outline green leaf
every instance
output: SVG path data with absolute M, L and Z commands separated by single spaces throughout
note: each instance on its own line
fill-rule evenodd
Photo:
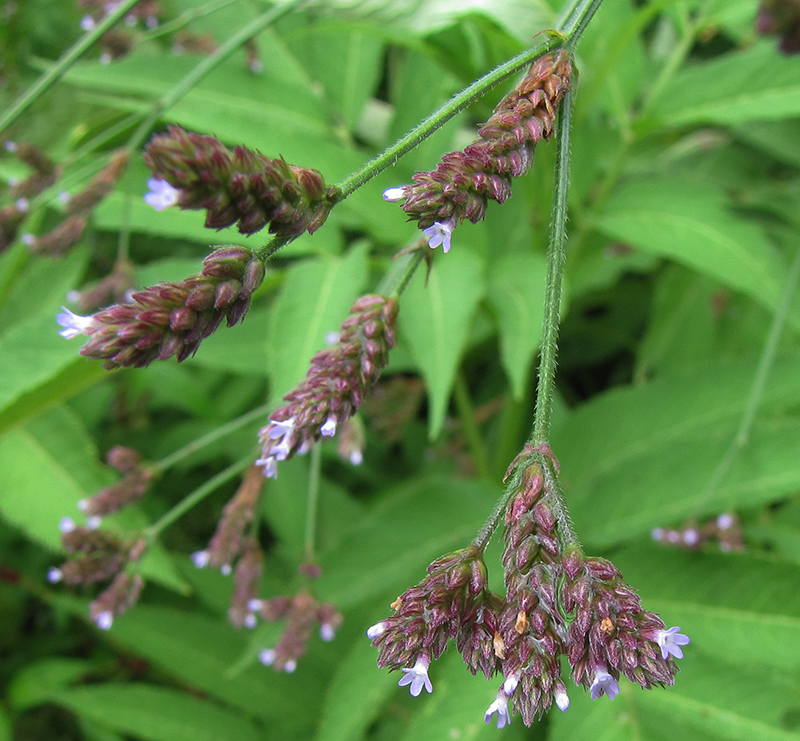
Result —
M 454 249 L 452 254 L 442 255 L 435 262 L 425 282 L 426 272 L 420 269 L 407 287 L 400 304 L 399 324 L 425 379 L 430 403 L 429 420 L 430 438 L 437 437 L 442 427 L 457 368 L 468 339 L 473 313 L 484 292 L 484 282 L 481 262 L 467 251 Z
M 0 514 L 30 538 L 57 552 L 61 551 L 59 522 L 62 517 L 79 515 L 77 503 L 113 481 L 111 471 L 100 465 L 98 452 L 81 421 L 64 407 L 58 407 L 12 431 L 0 439 Z M 159 545 L 153 545 L 142 563 L 143 574 L 179 591 L 185 591 L 186 587 L 165 551 Z M 126 528 L 141 529 L 148 523 L 137 508 L 129 508 L 114 516 L 112 521 Z
M 497 313 L 497 322 L 500 336 L 501 360 L 510 382 L 513 394 L 518 400 L 523 397 L 531 363 L 540 341 L 542 329 L 545 283 L 547 270 L 546 262 L 543 257 L 527 254 L 508 256 L 490 265 L 488 292 L 488 301 Z
M 114 729 L 150 741 L 217 741 L 223 738 L 235 738 L 244 741 L 262 739 L 264 734 L 251 721 L 240 713 L 220 707 L 209 701 L 199 699 L 173 689 L 143 684 L 118 684 L 109 683 L 57 692 L 52 699 L 77 714 Z
M 759 228 L 728 211 L 724 194 L 705 185 L 660 179 L 636 181 L 623 186 L 614 193 L 597 227 L 611 237 L 648 252 L 675 260 L 720 281 L 725 285 L 744 292 L 765 306 L 774 309 L 781 293 L 785 268 L 780 257 Z
M 245 637 L 234 632 L 224 620 L 210 618 L 196 611 L 140 605 L 114 624 L 113 637 L 160 668 L 210 695 L 268 722 L 284 732 L 283 738 L 307 738 L 315 718 L 307 711 L 317 703 L 321 692 L 320 679 L 316 674 L 299 670 L 294 675 L 278 674 L 261 666 L 251 667 L 235 675 L 229 671 L 246 649 Z
M 292 35 L 291 47 L 297 57 L 305 66 L 312 80 L 322 84 L 327 99 L 332 105 L 345 128 L 349 131 L 353 131 L 366 102 L 372 95 L 380 79 L 381 63 L 384 47 L 383 43 L 372 35 L 367 27 L 360 32 L 325 29 L 317 29 L 312 23 L 306 31 L 295 31 Z
M 347 316 L 351 305 L 362 289 L 366 280 L 367 260 L 367 246 L 362 245 L 352 249 L 344 258 L 333 257 L 301 262 L 289 268 L 284 285 L 272 311 L 268 332 L 268 359 L 272 383 L 271 398 L 276 402 L 306 375 L 312 356 L 326 345 L 326 334 L 338 331 L 341 324 Z
M 423 577 L 427 564 L 444 553 L 467 546 L 475 536 L 500 492 L 499 487 L 478 481 L 437 477 L 417 479 L 383 495 L 374 509 L 363 517 L 339 546 L 325 556 L 321 563 L 325 577 L 318 585 L 321 598 L 343 608 L 393 589 L 403 590 Z
M 676 75 L 660 94 L 651 111 L 666 124 L 674 126 L 700 123 L 739 124 L 745 121 L 773 121 L 800 115 L 800 59 L 779 53 L 772 39 L 762 41 L 748 50 L 735 52 L 688 68 Z
M 96 667 L 92 662 L 84 660 L 54 657 L 42 659 L 27 664 L 14 675 L 8 687 L 7 696 L 10 707 L 18 713 L 49 701 L 54 693 L 76 682 L 88 674 Z
M 800 484 L 800 460 L 795 453 L 800 442 L 800 421 L 783 417 L 781 410 L 800 401 L 800 388 L 797 383 L 800 361 L 795 358 L 776 363 L 766 388 L 759 419 L 749 444 L 742 450 L 728 476 L 706 502 L 697 499 L 733 439 L 752 382 L 756 361 L 719 362 L 637 386 L 606 392 L 571 413 L 553 432 L 552 445 L 561 461 L 563 484 L 580 537 L 597 544 L 608 544 L 693 515 L 717 512 L 722 508 L 748 506 L 780 498 Z
M 330 682 L 321 711 L 320 723 L 316 741 L 353 741 L 362 737 L 372 720 L 378 715 L 384 702 L 397 688 L 397 676 L 376 667 L 376 650 L 362 634 L 339 664 Z

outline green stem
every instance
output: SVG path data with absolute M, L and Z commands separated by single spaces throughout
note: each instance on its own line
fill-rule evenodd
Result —
M 157 119 L 186 94 L 200 81 L 224 61 L 248 40 L 283 16 L 304 4 L 307 0 L 289 0 L 291 1 L 273 7 L 242 27 L 211 54 L 206 57 L 159 100 L 154 106 L 147 118 L 143 120 L 128 142 L 127 148 L 133 152 L 138 148 Z
M 524 68 L 537 58 L 566 44 L 567 48 L 573 48 L 589 21 L 601 4 L 603 0 L 577 0 L 556 33 L 541 39 L 532 47 L 500 65 L 468 86 L 390 147 L 338 184 L 341 201 L 415 147 L 458 113 L 480 98 L 491 88 Z
M 153 465 L 156 472 L 162 472 L 199 450 L 263 416 L 269 411 L 272 405 L 264 404 L 237 418 L 215 429 L 167 456 Z
M 232 464 L 196 489 L 167 512 L 156 522 L 144 530 L 144 536 L 150 543 L 165 529 L 176 521 L 188 511 L 212 493 L 220 486 L 241 473 L 253 464 L 253 455 L 251 454 Z
M 561 296 L 565 259 L 566 227 L 568 212 L 568 197 L 572 95 L 568 90 L 562 101 L 559 117 L 557 161 L 556 165 L 554 202 L 548 251 L 548 265 L 542 338 L 534 421 L 530 444 L 536 447 L 547 443 L 549 436 L 555 380 L 557 344 Z
M 467 384 L 462 372 L 457 372 L 454 387 L 454 399 L 464 433 L 478 476 L 489 481 L 491 477 L 486 451 L 483 444 L 479 427 L 475 418 L 474 409 L 471 401 Z
M 506 488 L 505 492 L 496 504 L 492 512 L 471 544 L 471 546 L 477 549 L 482 553 L 485 549 L 491 539 L 493 534 L 504 518 L 505 513 L 509 504 L 518 491 L 516 475 Z
M 788 320 L 795 290 L 800 279 L 800 249 L 798 249 L 789 270 L 783 293 L 772 322 L 769 334 L 764 346 L 737 432 L 728 449 L 699 495 L 696 511 L 700 512 L 704 505 L 713 494 L 729 471 L 735 459 L 748 442 L 764 393 L 769 375 L 775 360 L 781 336 Z
M 310 457 L 310 471 L 307 504 L 304 545 L 305 561 L 310 564 L 315 562 L 315 548 L 317 517 L 321 471 L 321 445 L 314 445 L 311 450 Z
M 410 252 L 397 256 L 391 269 L 381 282 L 376 290 L 377 294 L 396 300 L 404 290 L 426 253 L 427 243 L 421 239 Z
M 101 36 L 133 7 L 139 0 L 124 0 L 114 11 L 107 16 L 93 29 L 85 35 L 69 49 L 66 53 L 19 98 L 0 117 L 0 133 L 4 130 L 41 95 L 60 79 L 63 75 L 81 55 L 95 43 Z

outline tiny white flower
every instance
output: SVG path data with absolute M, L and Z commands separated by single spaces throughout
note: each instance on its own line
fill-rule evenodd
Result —
M 722 530 L 727 530 L 731 528 L 734 523 L 734 519 L 732 515 L 728 513 L 720 514 L 717 520 L 717 526 Z
M 660 528 L 654 528 L 651 532 L 651 538 L 656 541 L 661 541 L 664 537 L 664 529 L 659 527 Z
M 326 623 L 322 623 L 320 627 L 320 638 L 325 642 L 329 642 L 333 640 L 335 636 L 335 630 L 332 625 Z
M 81 29 L 88 32 L 94 30 L 96 24 L 94 20 L 90 15 L 86 15 L 81 18 L 80 25 Z
M 106 610 L 98 614 L 95 620 L 97 627 L 103 630 L 108 630 L 112 627 L 113 621 L 113 615 L 111 611 Z
M 520 678 L 519 674 L 513 674 L 504 680 L 503 686 L 503 690 L 507 696 L 511 696 L 517 688 Z
M 256 627 L 257 623 L 256 615 L 252 613 L 248 613 L 245 617 L 243 621 L 244 626 L 251 629 Z
M 198 551 L 191 554 L 190 558 L 192 562 L 196 568 L 204 568 L 208 566 L 210 559 L 208 551 Z
M 101 526 L 102 520 L 100 516 L 96 515 L 88 517 L 86 523 L 86 527 L 91 530 L 96 530 Z
M 263 649 L 259 655 L 259 659 L 262 664 L 266 666 L 271 666 L 274 662 L 276 654 L 274 649 Z
M 33 245 L 36 241 L 36 236 L 28 232 L 24 232 L 26 233 L 21 234 L 20 239 L 22 243 L 29 247 Z
M 428 693 L 432 693 L 433 689 L 432 684 L 428 676 L 428 669 L 430 664 L 430 660 L 427 656 L 423 654 L 417 660 L 414 666 L 410 668 L 402 668 L 404 675 L 399 681 L 397 685 L 402 686 L 410 685 L 410 694 L 415 697 L 419 696 L 424 686 Z
M 297 662 L 293 660 L 290 660 L 285 663 L 284 670 L 287 673 L 292 673 L 296 670 Z
M 229 576 L 232 572 L 232 568 L 231 564 L 223 564 L 220 568 L 220 572 L 225 576 Z
M 491 723 L 492 717 L 496 713 L 497 728 L 501 729 L 511 722 L 508 706 L 508 696 L 502 688 L 498 693 L 495 700 L 491 704 L 485 713 L 484 719 L 487 724 Z
M 261 458 L 255 461 L 255 465 L 264 467 L 264 473 L 265 477 L 270 478 L 277 479 L 277 466 L 275 458 L 272 456 L 266 456 L 268 457 Z
M 260 612 L 262 610 L 264 602 L 260 599 L 252 599 L 248 601 L 248 610 L 254 613 Z
M 49 583 L 54 584 L 59 582 L 63 579 L 63 574 L 61 570 L 55 567 L 51 567 L 47 573 L 47 579 Z
M 661 649 L 663 659 L 667 659 L 670 654 L 677 659 L 683 659 L 683 650 L 679 647 L 690 643 L 689 637 L 680 633 L 680 626 L 674 626 L 665 630 L 659 630 L 656 635 L 656 641 Z
M 441 245 L 444 253 L 449 252 L 451 245 L 451 238 L 453 226 L 450 222 L 435 222 L 433 225 L 424 230 L 424 234 L 428 237 L 428 244 L 432 250 Z
M 330 415 L 320 429 L 320 434 L 323 436 L 334 436 L 336 431 L 337 425 L 337 421 L 334 415 Z
M 617 681 L 607 671 L 597 670 L 595 676 L 590 688 L 591 699 L 596 701 L 604 692 L 612 702 L 619 693 L 619 686 Z
M 177 204 L 180 192 L 165 180 L 153 177 L 149 179 L 147 184 L 150 190 L 144 197 L 145 202 L 156 210 L 160 211 Z
M 350 465 L 358 466 L 363 463 L 363 454 L 361 450 L 355 449 L 357 450 L 352 451 L 349 458 Z
M 699 542 L 700 538 L 699 532 L 693 528 L 688 528 L 683 532 L 682 536 L 684 544 L 691 547 L 695 545 Z
M 387 629 L 387 624 L 383 621 L 382 621 L 370 627 L 366 632 L 367 637 L 371 640 L 375 639 L 382 635 Z
M 275 440 L 283 438 L 288 435 L 291 435 L 294 429 L 294 416 L 286 420 L 271 420 L 266 430 L 265 435 L 270 439 Z
M 405 199 L 405 187 L 391 187 L 384 191 L 383 195 L 383 199 L 388 202 L 397 202 L 401 201 Z
M 28 199 L 23 197 L 16 200 L 15 205 L 16 210 L 21 213 L 27 213 L 29 209 L 30 205 Z
M 260 74 L 263 70 L 263 64 L 260 59 L 254 59 L 248 63 L 250 71 L 256 74 Z
M 62 191 L 57 195 L 57 200 L 63 205 L 67 205 L 71 198 L 71 194 L 66 191 Z
M 137 25 L 137 18 L 135 14 L 129 13 L 124 17 L 124 21 L 127 26 L 131 27 Z
M 90 505 L 90 498 L 83 498 L 77 503 L 77 507 L 80 511 L 85 513 L 88 509 Z
M 62 533 L 68 533 L 76 529 L 76 524 L 72 518 L 68 517 L 65 517 L 60 520 L 59 524 L 59 528 Z
M 325 334 L 325 345 L 330 346 L 337 344 L 340 340 L 340 331 L 330 331 Z
M 57 315 L 57 322 L 63 329 L 59 330 L 59 334 L 66 339 L 72 339 L 82 334 L 89 334 L 94 324 L 94 319 L 92 315 L 88 316 L 81 316 L 76 314 L 65 307 L 62 307 L 63 311 Z
M 102 65 L 109 65 L 112 60 L 112 55 L 108 52 L 103 52 L 100 56 L 98 61 Z
M 148 30 L 155 30 L 158 26 L 158 18 L 154 16 L 150 15 L 145 18 L 145 25 Z
M 556 705 L 562 712 L 566 712 L 569 707 L 570 701 L 566 690 L 563 686 L 557 688 L 554 693 L 554 697 Z
M 7 152 L 12 153 L 16 152 L 18 147 L 14 141 L 8 140 L 4 142 L 4 147 Z

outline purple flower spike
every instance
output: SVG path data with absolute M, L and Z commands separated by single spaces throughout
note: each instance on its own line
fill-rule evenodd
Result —
M 145 202 L 156 210 L 161 211 L 172 206 L 177 204 L 180 193 L 180 191 L 172 186 L 164 179 L 154 177 L 149 179 L 147 184 L 150 190 L 144 197 Z
M 410 685 L 410 694 L 415 697 L 418 697 L 424 687 L 428 693 L 432 693 L 433 689 L 432 684 L 428 676 L 428 668 L 431 660 L 426 656 L 422 654 L 417 660 L 415 664 L 412 668 L 403 668 L 404 676 L 399 680 L 398 685 L 403 686 Z
M 450 251 L 451 244 L 451 238 L 453 226 L 450 222 L 437 222 L 423 231 L 427 238 L 428 237 L 430 249 L 434 249 L 442 244 L 444 254 Z
M 594 680 L 590 688 L 591 699 L 595 700 L 604 694 L 608 696 L 610 700 L 614 700 L 619 693 L 619 686 L 617 681 L 607 671 L 598 670 L 595 674 Z
M 680 626 L 674 626 L 668 629 L 659 631 L 656 635 L 656 640 L 661 650 L 663 659 L 667 659 L 670 654 L 677 659 L 683 659 L 683 650 L 679 647 L 690 643 L 690 639 L 687 635 L 679 633 Z

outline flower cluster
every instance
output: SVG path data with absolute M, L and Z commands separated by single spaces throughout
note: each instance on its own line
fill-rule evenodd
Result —
M 127 54 L 134 48 L 137 38 L 131 31 L 120 28 L 111 28 L 100 37 L 101 54 L 99 62 L 106 64 Z M 159 2 L 155 0 L 142 0 L 133 6 L 124 17 L 124 22 L 128 29 L 132 29 L 142 22 L 146 30 L 151 31 L 157 28 L 162 11 Z M 80 22 L 81 29 L 88 32 L 94 30 L 98 24 L 114 11 L 119 4 L 118 0 L 77 0 L 77 5 L 84 13 Z
M 113 513 L 139 500 L 149 489 L 153 478 L 154 472 L 153 468 L 142 464 L 141 455 L 133 449 L 120 446 L 114 446 L 107 455 L 108 464 L 122 474 L 123 478 L 117 483 L 101 489 L 91 497 L 81 500 L 78 504 L 79 509 L 90 517 L 102 517 Z
M 800 53 L 800 0 L 761 0 L 755 24 L 757 32 L 763 35 L 779 36 L 778 49 L 788 55 Z
M 245 531 L 254 520 L 264 481 L 259 468 L 254 465 L 247 470 L 237 491 L 225 507 L 221 518 L 207 549 L 193 554 L 192 561 L 199 569 L 208 566 L 220 569 L 224 575 L 230 574 L 234 563 L 243 551 L 245 542 Z M 258 558 L 250 554 L 250 566 L 244 571 L 251 572 Z M 242 573 L 239 577 L 244 579 L 246 574 Z M 253 581 L 248 575 L 246 581 Z
M 229 327 L 243 319 L 249 308 L 251 297 L 263 280 L 265 272 L 262 260 L 248 249 L 237 247 L 222 247 L 207 256 L 201 273 L 176 283 L 161 283 L 133 294 L 131 303 L 117 304 L 86 317 L 76 315 L 68 310 L 58 316 L 58 322 L 63 328 L 59 334 L 68 339 L 84 334 L 91 338 L 80 350 L 86 358 L 103 359 L 105 367 L 110 369 L 125 366 L 143 367 L 156 360 L 163 360 L 176 355 L 179 362 L 193 355 L 202 341 L 213 333 L 225 318 Z
M 484 717 L 488 724 L 494 716 L 500 729 L 510 722 L 512 709 L 529 725 L 553 705 L 566 712 L 570 701 L 561 674 L 561 656 L 567 657 L 575 683 L 588 689 L 593 700 L 605 695 L 612 699 L 618 694 L 620 674 L 645 688 L 672 684 L 682 649 L 690 640 L 675 627 L 668 629 L 657 615 L 643 610 L 639 598 L 609 561 L 583 556 L 562 511 L 556 478 L 557 463 L 548 446 L 526 447 L 509 468 L 509 494 L 506 501 L 503 561 L 506 592 L 504 599 L 488 591 L 482 549 L 474 546 L 440 558 L 429 566 L 429 576 L 394 602 L 395 614 L 368 629 L 367 635 L 380 650 L 378 666 L 404 670 L 400 685 L 409 685 L 413 696 L 434 689 L 428 673 L 431 662 L 441 655 L 452 638 L 472 672 L 482 671 L 488 679 L 499 672 L 504 680 Z
M 158 210 L 176 205 L 183 209 L 206 209 L 205 227 L 220 229 L 236 224 L 242 234 L 252 234 L 268 226 L 271 233 L 283 238 L 297 237 L 306 231 L 312 233 L 323 224 L 336 198 L 335 191 L 326 187 L 323 177 L 315 170 L 290 165 L 281 158 L 273 159 L 241 146 L 229 151 L 217 138 L 186 131 L 177 126 L 170 126 L 166 134 L 156 135 L 147 146 L 144 161 L 154 174 L 149 183 L 151 190 L 144 199 Z
M 651 533 L 652 539 L 667 545 L 692 550 L 701 549 L 707 542 L 717 542 L 722 552 L 740 551 L 744 549 L 741 522 L 736 514 L 724 513 L 701 525 L 693 520 L 688 522 L 678 529 L 654 528 Z
M 413 185 L 387 190 L 383 197 L 390 201 L 403 201 L 403 211 L 423 229 L 432 249 L 440 245 L 448 252 L 453 229 L 466 219 L 474 223 L 484 218 L 489 199 L 503 204 L 511 195 L 511 180 L 527 172 L 532 163 L 536 144 L 551 137 L 554 129 L 555 115 L 565 92 L 570 88 L 571 60 L 564 50 L 541 57 L 536 61 L 520 84 L 499 103 L 490 119 L 479 131 L 479 138 L 463 150 L 446 154 L 433 172 L 416 172 Z
M 112 580 L 110 585 L 90 604 L 90 616 L 100 629 L 110 629 L 114 619 L 128 610 L 137 600 L 144 583 L 142 578 L 138 573 L 127 568 L 141 559 L 146 549 L 146 541 L 138 537 L 124 539 L 114 533 L 97 529 L 98 521 L 91 517 L 87 526 L 78 526 L 70 517 L 61 520 L 62 543 L 68 559 L 58 568 L 50 568 L 47 579 L 52 583 L 63 582 L 68 585 L 88 585 L 103 581 Z
M 65 205 L 66 218 L 49 231 L 41 235 L 22 233 L 21 239 L 33 254 L 63 256 L 78 242 L 84 231 L 91 210 L 105 198 L 122 175 L 129 161 L 129 156 L 125 150 L 118 150 L 84 190 L 72 196 L 62 192 L 60 199 Z M 10 183 L 9 193 L 15 200 L 14 205 L 0 209 L 0 251 L 4 250 L 16 239 L 18 232 L 30 209 L 30 200 L 55 184 L 61 176 L 61 168 L 37 147 L 28 143 L 6 142 L 5 148 L 33 170 L 32 174 L 22 181 Z
M 353 415 L 360 406 L 367 391 L 376 381 L 388 358 L 388 352 L 395 344 L 394 327 L 397 311 L 397 301 L 378 295 L 364 295 L 351 306 L 350 315 L 341 326 L 337 343 L 315 354 L 304 380 L 284 397 L 285 404 L 270 414 L 269 422 L 260 432 L 260 439 L 263 444 L 262 456 L 257 463 L 263 466 L 266 477 L 277 477 L 277 463 L 306 450 L 322 436 L 334 436 L 338 426 Z
M 342 622 L 342 617 L 331 603 L 319 603 L 306 587 L 292 597 L 280 596 L 265 600 L 257 599 L 251 600 L 250 607 L 252 613 L 267 621 L 286 620 L 286 627 L 276 647 L 262 650 L 259 657 L 262 663 L 267 666 L 272 666 L 275 671 L 294 672 L 298 661 L 306 652 L 307 644 L 315 625 L 319 625 L 319 635 L 323 641 L 331 641 Z
M 405 675 L 399 681 L 400 686 L 410 685 L 411 695 L 418 696 L 423 687 L 430 693 L 433 688 L 427 672 L 430 662 L 443 654 L 450 639 L 454 640 L 472 674 L 481 671 L 488 679 L 496 671 L 498 630 L 501 599 L 488 589 L 486 567 L 479 549 L 473 546 L 441 557 L 429 565 L 427 577 L 391 603 L 395 614 L 370 628 L 366 634 L 380 650 L 378 665 L 393 670 L 401 669 Z

